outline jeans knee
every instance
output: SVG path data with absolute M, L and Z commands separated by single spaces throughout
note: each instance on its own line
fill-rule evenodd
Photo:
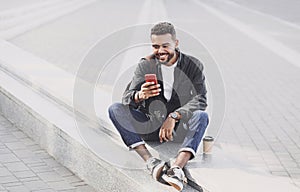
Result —
M 207 113 L 203 111 L 199 110 L 196 111 L 195 110 L 193 116 L 199 121 L 205 123 L 207 125 L 209 121 L 209 117 Z
M 109 117 L 112 118 L 112 116 L 116 116 L 119 112 L 120 114 L 121 109 L 125 107 L 124 106 L 122 103 L 115 103 L 111 105 L 108 109 Z

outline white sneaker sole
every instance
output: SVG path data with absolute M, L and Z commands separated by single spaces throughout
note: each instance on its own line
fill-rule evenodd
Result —
M 168 175 L 163 175 L 162 177 L 164 180 L 165 181 L 175 188 L 176 190 L 181 191 L 182 191 L 183 187 L 183 183 L 182 183 L 176 179 L 166 176 Z

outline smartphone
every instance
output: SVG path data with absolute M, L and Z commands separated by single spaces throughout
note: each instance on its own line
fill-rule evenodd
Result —
M 159 84 L 158 83 L 157 79 L 156 74 L 145 74 L 145 81 L 148 82 L 154 82 L 155 84 Z

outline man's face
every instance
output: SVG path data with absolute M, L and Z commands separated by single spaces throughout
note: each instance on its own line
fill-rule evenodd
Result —
M 175 49 L 178 45 L 178 40 L 173 40 L 171 34 L 164 34 L 162 35 L 151 35 L 151 39 L 152 43 L 153 53 L 159 61 L 163 64 L 168 65 L 172 65 L 176 60 Z

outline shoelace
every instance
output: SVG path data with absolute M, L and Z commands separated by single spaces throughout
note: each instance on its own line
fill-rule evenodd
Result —
M 153 169 L 154 165 L 155 167 L 155 162 L 159 161 L 159 160 L 155 158 L 152 158 L 148 160 L 146 164 L 147 164 L 147 168 L 149 169 Z
M 178 175 L 182 176 L 178 179 L 181 179 L 186 185 L 187 181 L 187 178 L 186 178 L 184 173 L 182 169 L 181 168 L 176 166 L 177 167 L 174 167 L 172 168 L 174 173 L 176 176 Z

